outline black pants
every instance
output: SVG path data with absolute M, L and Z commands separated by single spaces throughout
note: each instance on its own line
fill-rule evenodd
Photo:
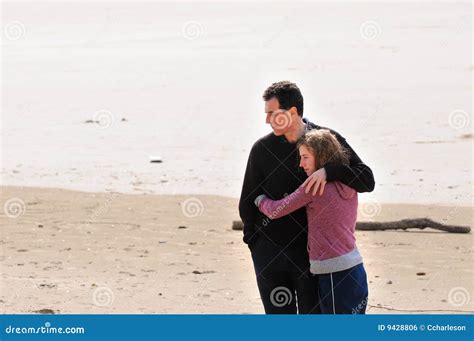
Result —
M 318 276 L 312 275 L 309 271 L 309 260 L 306 245 L 290 245 L 288 248 L 276 246 L 273 242 L 263 235 L 260 235 L 251 248 L 252 257 L 256 274 L 257 282 L 261 298 L 266 314 L 317 314 L 321 313 L 320 308 L 318 290 Z

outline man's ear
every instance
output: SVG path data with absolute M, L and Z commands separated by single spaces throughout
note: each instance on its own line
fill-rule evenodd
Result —
M 294 115 L 298 115 L 298 112 L 296 107 L 295 106 L 291 107 L 288 111 L 291 113 L 292 117 Z

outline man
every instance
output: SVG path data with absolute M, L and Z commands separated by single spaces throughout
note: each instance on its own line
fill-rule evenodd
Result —
M 317 276 L 313 276 L 309 271 L 309 263 L 307 249 L 307 221 L 306 212 L 304 208 L 279 219 L 271 220 L 261 213 L 255 205 L 254 200 L 258 195 L 263 194 L 272 199 L 280 199 L 296 190 L 302 184 L 306 184 L 306 192 L 313 189 L 313 195 L 322 194 L 326 181 L 340 181 L 361 193 L 373 191 L 375 183 L 371 169 L 366 166 L 341 135 L 331 130 L 350 155 L 350 166 L 328 164 L 307 178 L 305 172 L 298 166 L 299 162 L 296 141 L 307 131 L 314 129 L 328 129 L 314 124 L 303 118 L 303 97 L 296 84 L 286 81 L 273 84 L 264 91 L 263 98 L 265 102 L 266 123 L 271 125 L 273 132 L 259 139 L 253 146 L 249 156 L 239 203 L 239 212 L 244 225 L 244 241 L 250 249 L 256 274 L 258 287 L 266 314 L 319 313 L 319 305 Z

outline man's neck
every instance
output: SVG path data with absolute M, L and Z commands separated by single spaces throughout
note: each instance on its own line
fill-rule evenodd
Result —
M 298 120 L 288 132 L 284 134 L 285 138 L 291 143 L 295 143 L 304 133 L 305 128 L 305 124 L 301 118 L 301 116 Z

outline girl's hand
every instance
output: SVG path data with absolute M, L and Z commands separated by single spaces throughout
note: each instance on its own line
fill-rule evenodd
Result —
M 320 168 L 320 169 L 316 171 L 308 177 L 302 185 L 302 186 L 306 186 L 305 191 L 305 193 L 310 193 L 312 187 L 313 189 L 313 196 L 315 196 L 319 188 L 319 195 L 323 194 L 326 182 L 326 172 L 324 168 Z

